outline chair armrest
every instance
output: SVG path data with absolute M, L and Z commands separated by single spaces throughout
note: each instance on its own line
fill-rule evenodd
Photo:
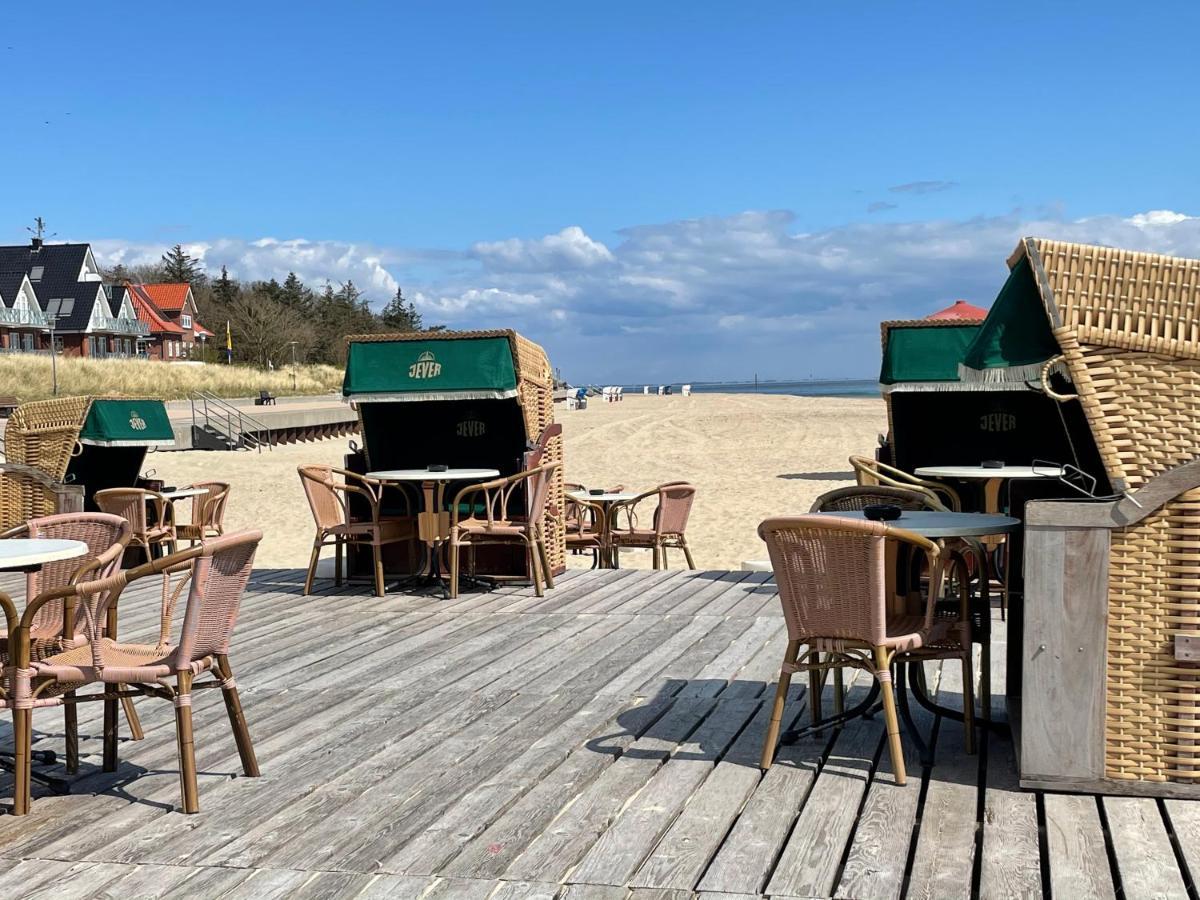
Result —
M 635 529 L 637 520 L 636 507 L 645 500 L 659 495 L 659 490 L 655 488 L 626 501 L 621 501 L 611 504 L 608 515 L 610 519 L 609 525 L 610 529 L 616 525 L 618 514 L 621 510 L 625 510 L 627 517 L 629 530 Z

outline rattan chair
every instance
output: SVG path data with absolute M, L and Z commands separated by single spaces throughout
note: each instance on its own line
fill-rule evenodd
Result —
M 207 492 L 193 497 L 191 522 L 176 524 L 177 539 L 189 541 L 189 545 L 224 534 L 224 517 L 231 486 L 228 482 L 218 481 L 201 481 L 187 486 L 188 488 L 203 489 Z
M 129 522 L 131 529 L 130 545 L 142 550 L 147 560 L 168 552 L 174 552 L 177 547 L 177 534 L 175 525 L 173 504 L 159 492 L 140 488 L 123 488 L 100 490 L 94 496 L 94 500 L 101 511 L 119 516 Z
M 902 470 L 867 457 L 851 456 L 848 460 L 856 474 L 859 486 L 871 486 L 878 485 L 898 487 L 914 490 L 920 489 L 930 492 L 943 508 L 953 511 L 962 511 L 961 497 L 955 489 L 941 482 L 918 477 Z
M 686 482 L 672 482 L 643 493 L 630 501 L 614 504 L 610 512 L 613 522 L 611 533 L 615 557 L 618 561 L 620 548 L 647 548 L 653 551 L 653 569 L 668 569 L 666 549 L 673 548 L 682 549 L 689 569 L 696 568 L 685 534 L 687 524 L 697 488 Z M 649 527 L 640 527 L 637 505 L 652 498 L 658 500 Z M 623 511 L 627 516 L 627 525 L 622 528 L 616 525 L 617 515 Z
M 88 551 L 80 557 L 47 563 L 26 574 L 26 601 L 85 580 L 109 577 L 119 571 L 124 551 L 130 537 L 130 526 L 124 518 L 104 513 L 71 513 L 34 518 L 22 525 L 0 534 L 0 539 L 27 538 L 81 541 L 87 545 Z M 65 605 L 61 599 L 47 602 L 30 622 L 29 646 L 32 659 L 40 659 L 78 645 L 85 637 L 83 620 L 77 616 L 68 633 L 64 631 Z M 74 706 L 65 706 L 66 770 L 72 773 L 78 770 L 78 729 Z M 133 738 L 139 741 L 143 735 L 138 717 L 130 699 L 125 697 L 123 703 Z M 0 661 L 8 662 L 10 635 L 6 630 L 0 637 Z
M 384 597 L 385 589 L 382 549 L 385 545 L 411 540 L 414 534 L 408 497 L 403 491 L 396 491 L 404 497 L 405 515 L 401 518 L 384 518 L 381 513 L 381 497 L 383 486 L 380 482 L 347 470 L 323 465 L 304 465 L 297 468 L 317 530 L 303 591 L 304 595 L 310 594 L 321 549 L 331 545 L 335 547 L 335 584 L 341 585 L 343 548 L 348 545 L 370 546 L 373 557 L 373 582 L 376 596 Z M 370 518 L 363 521 L 352 521 L 350 502 L 352 496 L 363 498 L 369 510 Z
M 765 520 L 757 529 L 767 545 L 787 625 L 788 640 L 762 756 L 762 769 L 771 767 L 792 673 L 852 666 L 869 672 L 879 683 L 882 693 L 889 748 L 897 782 L 903 786 L 906 778 L 891 672 L 892 663 L 934 658 L 958 658 L 963 666 L 963 699 L 967 752 L 974 752 L 973 690 L 970 635 L 963 596 L 962 616 L 952 619 L 936 616 L 936 604 L 941 591 L 941 551 L 937 544 L 915 533 L 872 521 L 813 515 Z M 891 591 L 886 565 L 888 540 L 925 551 L 931 575 L 922 610 L 897 614 L 888 608 Z
M 590 552 L 593 558 L 592 568 L 597 568 L 600 560 L 600 553 L 604 546 L 605 533 L 602 524 L 604 516 L 604 508 L 599 504 L 566 496 L 564 518 L 566 547 L 568 551 L 575 554 Z M 585 490 L 582 485 L 577 486 L 571 485 L 568 490 Z
M 859 511 L 871 505 L 892 505 L 908 511 L 933 510 L 945 511 L 944 507 L 932 492 L 924 489 L 880 486 L 853 486 L 835 489 L 822 494 L 816 498 L 810 509 L 811 513 L 824 512 Z
M 449 532 L 450 579 L 449 594 L 452 599 L 458 597 L 462 550 L 472 551 L 481 546 L 501 544 L 518 544 L 524 547 L 529 575 L 537 596 L 544 596 L 543 581 L 547 588 L 554 588 L 553 574 L 545 541 L 544 522 L 552 480 L 561 463 L 551 462 L 510 476 L 465 487 L 458 492 L 451 506 L 451 522 Z M 524 503 L 519 502 L 520 491 L 524 491 Z M 522 510 L 514 514 L 514 507 Z
M 259 771 L 228 658 L 230 640 L 262 532 L 247 531 L 216 538 L 201 545 L 151 561 L 136 568 L 40 595 L 24 612 L 14 635 L 12 695 L 16 765 L 13 813 L 27 814 L 30 804 L 31 712 L 36 707 L 94 700 L 104 701 L 104 771 L 116 771 L 116 704 L 127 686 L 140 694 L 170 700 L 175 708 L 183 809 L 187 813 L 199 812 L 191 710 L 193 691 L 205 688 L 221 688 L 245 775 L 257 776 Z M 104 635 L 114 630 L 116 607 L 122 590 L 130 583 L 156 574 L 165 577 L 159 641 L 153 645 L 121 644 Z M 45 605 L 65 601 L 68 613 L 80 610 L 87 638 L 72 648 L 37 661 L 30 652 L 31 625 Z M 173 613 L 185 586 L 189 589 L 178 641 L 172 641 Z M 64 695 L 90 684 L 103 684 L 104 692 L 68 698 Z M 215 677 L 196 684 L 192 680 L 208 671 Z

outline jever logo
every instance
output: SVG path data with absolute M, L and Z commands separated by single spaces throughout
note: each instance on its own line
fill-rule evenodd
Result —
M 468 437 L 472 438 L 484 436 L 486 430 L 486 423 L 477 419 L 466 419 L 457 423 L 456 430 L 457 437 Z
M 408 370 L 409 377 L 415 379 L 424 379 L 437 377 L 440 373 L 442 368 L 441 364 L 437 362 L 433 354 L 429 350 L 421 353 L 414 364 Z
M 130 414 L 129 424 L 132 429 L 136 431 L 141 431 L 147 429 L 147 422 L 140 416 L 136 410 L 132 410 Z

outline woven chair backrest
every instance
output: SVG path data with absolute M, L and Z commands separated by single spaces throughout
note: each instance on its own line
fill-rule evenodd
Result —
M 759 527 L 759 535 L 766 541 L 790 639 L 799 641 L 814 638 L 857 641 L 873 645 L 882 644 L 886 636 L 886 585 L 885 570 L 887 526 L 874 522 L 818 516 L 801 516 L 765 520 Z
M 193 524 L 215 529 L 223 527 L 225 509 L 231 487 L 228 482 L 218 481 L 201 481 L 193 483 L 192 487 L 206 489 L 207 493 L 196 497 L 193 506 Z
M 255 552 L 263 534 L 257 530 L 240 532 L 208 540 L 201 554 L 194 560 L 186 610 L 179 642 L 175 650 L 173 665 L 176 669 L 186 668 L 190 663 L 209 655 L 227 653 L 243 595 L 251 573 Z
M 119 516 L 103 513 L 69 513 L 30 519 L 26 526 L 29 538 L 82 541 L 88 548 L 84 555 L 70 559 L 46 563 L 40 570 L 27 574 L 26 597 L 30 599 L 41 593 L 67 587 L 77 572 L 118 545 L 122 546 L 128 542 L 131 530 L 127 521 Z M 63 622 L 63 600 L 59 599 L 44 604 L 35 614 L 31 625 L 34 632 L 44 638 L 49 631 L 60 635 Z M 88 580 L 106 578 L 119 571 L 123 555 L 116 551 L 102 568 L 87 571 L 84 576 Z
M 812 505 L 810 512 L 827 512 L 860 511 L 869 505 L 891 505 L 910 511 L 942 509 L 941 505 L 936 503 L 926 492 L 881 485 L 879 486 L 855 486 L 835 489 L 819 496 Z
M 554 462 L 542 465 L 533 470 L 529 480 L 528 494 L 529 498 L 528 511 L 530 522 L 541 524 L 545 516 L 549 495 L 551 477 L 553 472 L 559 467 L 561 463 Z
M 147 500 L 149 496 L 145 490 L 134 488 L 114 488 L 96 492 L 94 500 L 103 512 L 118 516 L 127 520 L 134 534 L 143 534 L 148 530 L 147 511 Z
M 346 508 L 335 487 L 332 468 L 328 466 L 314 465 L 298 466 L 298 470 L 314 521 L 318 528 L 327 529 L 345 524 L 347 520 Z
M 659 534 L 684 534 L 696 492 L 696 488 L 689 483 L 674 483 L 658 486 L 658 506 L 655 513 L 655 531 Z

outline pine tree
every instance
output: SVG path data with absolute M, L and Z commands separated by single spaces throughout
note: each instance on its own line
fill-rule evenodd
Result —
M 193 258 L 177 244 L 161 257 L 165 278 L 172 283 L 184 282 L 188 283 L 199 282 L 205 278 L 201 262 Z
M 236 281 L 229 278 L 226 266 L 222 266 L 220 276 L 213 282 L 212 291 L 215 301 L 224 305 L 232 303 L 239 293 L 239 287 Z
M 294 272 L 289 273 L 283 284 L 278 298 L 281 303 L 307 316 L 311 313 L 314 302 L 313 292 L 302 282 Z
M 119 285 L 131 280 L 131 274 L 124 264 L 119 263 L 108 271 L 106 280 L 110 283 Z
M 422 319 L 414 304 L 403 297 L 402 288 L 397 287 L 395 295 L 384 308 L 380 314 L 380 318 L 383 324 L 388 330 L 405 332 L 422 330 Z

